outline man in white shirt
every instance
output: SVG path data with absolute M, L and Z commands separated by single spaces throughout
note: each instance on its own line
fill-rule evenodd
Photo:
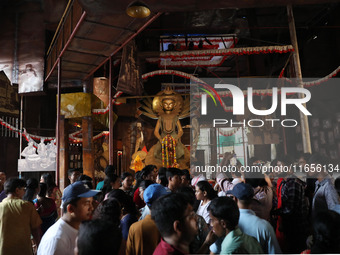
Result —
M 75 241 L 78 234 L 79 227 L 82 221 L 90 220 L 93 210 L 92 202 L 93 198 L 99 191 L 89 189 L 87 185 L 80 181 L 77 181 L 65 188 L 62 199 L 63 201 L 63 217 L 60 219 L 46 231 L 40 243 L 38 250 L 38 255 L 74 255 Z

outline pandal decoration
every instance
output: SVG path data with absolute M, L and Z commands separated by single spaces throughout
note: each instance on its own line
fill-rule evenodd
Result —
M 23 132 L 18 128 L 8 123 L 1 118 L 0 119 L 0 124 L 10 130 L 23 136 L 27 142 L 32 141 L 33 141 L 34 147 L 38 148 L 37 147 L 38 145 L 36 141 L 45 140 L 43 141 L 47 142 L 51 141 L 57 138 L 53 137 L 47 137 L 35 135 L 27 133 L 26 129 L 24 128 L 23 127 Z M 76 137 L 83 132 L 80 130 L 73 133 L 69 134 L 69 139 L 70 143 L 82 143 L 84 139 Z M 102 132 L 92 138 L 92 140 L 96 140 L 101 138 L 104 136 L 109 136 L 109 131 L 102 131 Z
M 162 139 L 162 163 L 163 167 L 170 168 L 168 167 L 173 167 L 177 168 L 178 166 L 177 160 L 176 157 L 176 140 L 169 134 Z
M 141 171 L 145 166 L 145 165 L 142 161 L 141 157 L 138 154 L 133 161 L 133 163 L 131 165 L 130 169 L 134 170 L 136 172 Z
M 337 76 L 340 71 L 340 66 L 338 66 L 334 71 L 322 78 L 314 81 L 306 82 L 302 82 L 303 86 L 306 87 L 316 86 L 321 84 L 321 83 L 325 82 L 334 77 Z M 286 68 L 283 68 L 279 76 L 279 78 L 284 80 L 290 83 L 294 83 L 293 82 L 292 80 L 288 78 L 283 76 L 285 69 Z

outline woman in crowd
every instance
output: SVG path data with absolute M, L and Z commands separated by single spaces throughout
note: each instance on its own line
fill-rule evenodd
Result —
M 216 191 L 213 188 L 209 183 L 208 181 L 199 181 L 195 187 L 195 191 L 196 199 L 201 201 L 197 210 L 197 214 L 203 217 L 207 224 L 209 224 L 210 220 L 209 213 L 207 209 L 210 204 L 211 200 L 217 197 Z
M 41 230 L 43 235 L 46 232 L 48 228 L 54 224 L 58 216 L 56 205 L 53 199 L 49 198 L 46 197 L 47 187 L 48 186 L 44 183 L 39 183 L 40 190 L 37 197 L 37 198 L 33 200 L 36 209 L 40 216 L 42 220 Z
M 128 195 L 132 197 L 134 193 L 133 190 L 133 183 L 134 179 L 132 174 L 128 172 L 124 172 L 121 176 L 122 186 L 119 188 L 122 190 Z
M 61 215 L 61 211 L 60 209 L 62 198 L 62 194 L 60 190 L 55 183 L 51 174 L 47 173 L 46 173 L 41 176 L 40 182 L 45 183 L 47 186 L 47 197 L 53 199 L 57 207 L 58 217 L 59 219 Z
M 158 172 L 156 179 L 156 183 L 160 184 L 165 187 L 169 186 L 168 185 L 168 181 L 166 177 L 166 168 L 162 167 L 161 167 Z
M 149 180 L 143 180 L 140 185 L 139 188 L 139 195 L 141 199 L 142 200 L 144 201 L 143 195 L 145 190 L 149 185 L 153 184 L 153 181 Z M 139 220 L 146 218 L 144 217 L 150 214 L 150 209 L 146 204 L 144 207 L 140 209 L 141 216 L 140 216 Z
M 140 183 L 144 180 L 149 180 L 154 181 L 154 169 L 157 167 L 153 165 L 148 165 L 141 170 L 141 171 L 136 173 L 136 184 L 134 188 L 135 192 L 134 193 L 133 200 L 135 203 L 138 209 L 140 209 L 144 207 L 145 205 L 144 201 L 140 198 L 139 193 L 139 189 Z
M 104 184 L 101 195 L 102 196 L 100 200 L 98 201 L 101 201 L 107 198 L 107 194 L 111 191 L 114 190 L 119 189 L 121 185 L 121 181 L 120 177 L 115 174 L 110 174 L 106 176 L 104 180 Z
M 33 201 L 36 197 L 39 191 L 39 183 L 37 179 L 33 178 L 29 178 L 26 182 L 27 186 L 26 187 L 26 191 L 24 197 L 23 195 L 23 200 L 29 201 L 33 203 Z

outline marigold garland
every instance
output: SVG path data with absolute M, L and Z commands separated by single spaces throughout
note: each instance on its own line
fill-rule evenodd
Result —
M 162 144 L 161 142 L 162 148 L 162 163 L 163 167 L 169 168 L 170 167 L 176 167 L 178 166 L 176 156 L 176 140 L 169 134 L 162 139 Z

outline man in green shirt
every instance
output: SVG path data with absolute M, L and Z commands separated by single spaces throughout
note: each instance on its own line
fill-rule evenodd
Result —
M 37 246 L 40 241 L 40 226 L 42 222 L 32 202 L 21 200 L 25 193 L 26 183 L 24 180 L 16 178 L 11 178 L 6 181 L 4 186 L 7 196 L 0 204 L 0 255 L 12 254 L 14 255 L 29 254 L 33 255 L 31 237 L 31 233 Z

